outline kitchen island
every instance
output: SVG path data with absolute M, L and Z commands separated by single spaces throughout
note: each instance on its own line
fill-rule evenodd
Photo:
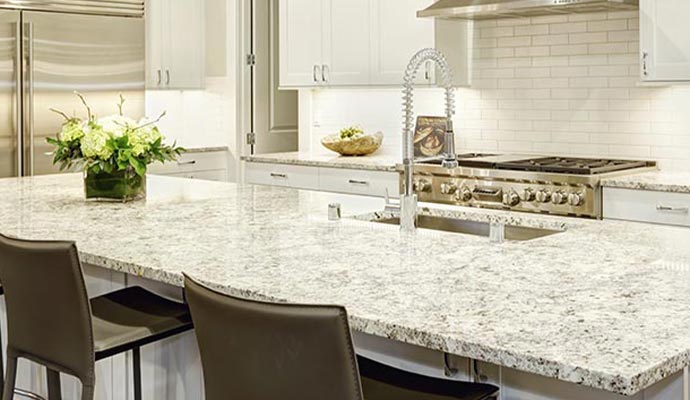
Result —
M 80 174 L 0 179 L 0 227 L 2 233 L 28 239 L 71 239 L 77 242 L 83 262 L 100 270 L 125 276 L 124 284 L 147 282 L 178 288 L 182 283 L 182 271 L 226 293 L 257 299 L 304 303 L 342 304 L 348 308 L 353 329 L 362 335 L 483 362 L 488 380 L 507 384 L 506 372 L 528 373 L 528 380 L 511 384 L 525 386 L 503 399 L 567 398 L 616 399 L 626 396 L 642 399 L 666 399 L 686 383 L 681 373 L 690 363 L 690 230 L 622 222 L 590 221 L 490 211 L 447 208 L 444 212 L 470 219 L 554 229 L 563 232 L 530 241 L 495 244 L 484 237 L 420 230 L 414 235 L 402 235 L 395 226 L 348 218 L 335 222 L 327 221 L 327 204 L 337 198 L 347 215 L 382 210 L 384 201 L 271 187 L 248 186 L 149 176 L 148 200 L 129 204 L 84 202 Z M 536 377 L 567 386 L 555 391 L 563 397 L 538 397 L 525 385 Z M 199 368 L 193 339 L 181 339 L 193 355 L 172 357 Z M 201 376 L 188 366 L 180 369 L 182 377 L 196 380 Z M 187 394 L 167 394 L 150 398 L 194 398 Z M 492 368 L 506 371 L 492 375 Z

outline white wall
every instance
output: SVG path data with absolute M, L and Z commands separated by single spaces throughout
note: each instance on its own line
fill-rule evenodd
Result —
M 690 170 L 690 87 L 643 87 L 638 82 L 639 23 L 637 11 L 580 15 L 536 17 L 529 19 L 509 19 L 476 22 L 474 29 L 473 72 L 472 87 L 457 89 L 458 111 L 454 120 L 460 149 L 470 151 L 509 152 L 652 159 L 659 160 L 663 169 Z M 300 150 L 320 151 L 319 138 L 348 125 L 359 124 L 370 130 L 383 130 L 385 137 L 382 154 L 399 154 L 402 116 L 401 93 L 399 89 L 341 89 L 314 91 L 312 109 L 313 126 L 311 138 L 300 143 Z M 440 91 L 432 89 L 417 90 L 416 112 L 441 116 L 443 104 Z

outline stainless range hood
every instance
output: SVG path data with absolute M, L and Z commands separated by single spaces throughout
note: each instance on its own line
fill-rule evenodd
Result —
M 428 8 L 417 13 L 417 17 L 457 18 L 464 19 L 491 19 L 525 17 L 579 13 L 585 13 L 609 11 L 635 10 L 639 8 L 639 0 L 439 0 Z

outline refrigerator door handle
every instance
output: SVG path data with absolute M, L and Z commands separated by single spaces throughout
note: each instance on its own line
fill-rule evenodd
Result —
M 23 86 L 22 81 L 22 53 L 21 49 L 22 45 L 22 29 L 21 22 L 16 22 L 15 41 L 15 93 L 16 97 L 15 102 L 15 121 L 16 137 L 17 143 L 15 148 L 17 154 L 16 158 L 17 164 L 17 176 L 23 176 L 24 172 L 24 155 L 23 134 L 22 95 L 21 91 Z
M 34 166 L 35 160 L 33 160 L 35 147 L 34 140 L 34 64 L 34 24 L 30 22 L 25 24 L 27 42 L 26 47 L 26 60 L 27 60 L 25 72 L 26 76 L 26 92 L 27 96 L 24 103 L 25 109 L 25 123 L 26 133 L 28 137 L 29 144 L 29 148 L 27 160 L 28 164 L 28 171 L 30 176 L 34 176 Z

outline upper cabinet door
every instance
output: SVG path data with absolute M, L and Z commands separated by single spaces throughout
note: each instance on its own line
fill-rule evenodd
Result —
M 371 34 L 370 29 L 370 2 L 375 3 L 379 0 L 330 0 L 324 2 L 324 47 L 322 67 L 323 80 L 326 85 L 368 85 L 370 81 Z
M 434 46 L 434 20 L 430 18 L 417 18 L 416 12 L 427 7 L 432 4 L 434 0 L 373 0 L 371 17 L 372 37 L 371 55 L 372 59 L 372 84 L 388 85 L 393 84 L 402 84 L 405 70 L 408 63 L 414 54 L 421 49 Z M 433 83 L 434 68 L 430 64 L 422 67 L 417 76 L 417 83 Z
M 314 86 L 321 84 L 323 79 L 322 66 L 322 57 L 324 42 L 323 35 L 324 29 L 323 18 L 327 1 L 317 0 L 280 0 L 279 5 L 280 18 L 279 22 L 280 38 L 279 43 L 280 87 Z
M 204 1 L 192 0 L 165 0 L 169 8 L 169 13 L 167 30 L 168 44 L 164 47 L 165 53 L 165 69 L 163 77 L 168 88 L 181 89 L 196 89 L 204 87 L 205 63 L 204 64 L 205 49 L 204 26 Z
M 146 81 L 148 89 L 199 89 L 204 87 L 205 70 L 204 2 L 195 0 L 146 0 L 146 41 L 147 53 L 146 58 L 147 68 Z
M 640 0 L 640 18 L 641 76 L 643 81 L 690 81 L 690 24 L 688 20 L 690 13 L 690 0 Z
M 166 42 L 164 34 L 164 21 L 167 8 L 165 0 L 148 0 L 146 3 L 145 21 L 146 27 L 146 88 L 155 89 L 161 87 L 163 80 L 163 47 Z

